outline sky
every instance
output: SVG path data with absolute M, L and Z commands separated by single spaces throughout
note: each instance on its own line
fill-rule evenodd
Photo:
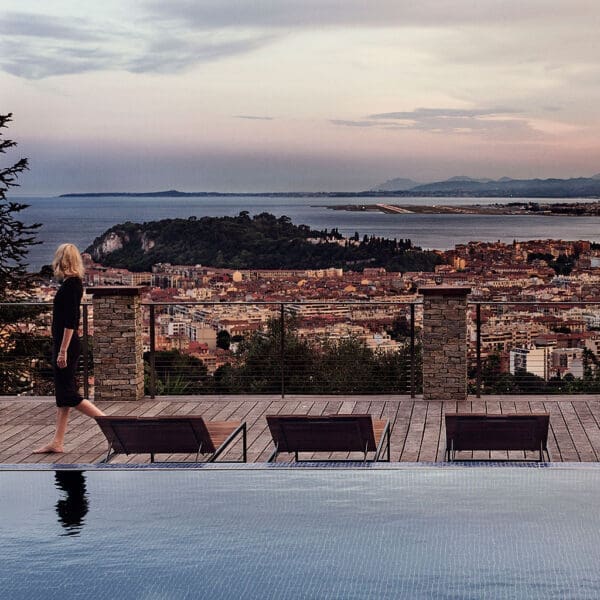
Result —
M 2 0 L 0 7 L 0 113 L 13 112 L 13 121 L 5 135 L 19 143 L 16 154 L 30 158 L 30 170 L 21 179 L 20 194 L 179 189 L 185 191 L 359 191 L 399 176 L 422 182 L 442 180 L 450 176 L 534 178 L 592 176 L 600 171 L 600 5 L 597 0 L 173 0 Z

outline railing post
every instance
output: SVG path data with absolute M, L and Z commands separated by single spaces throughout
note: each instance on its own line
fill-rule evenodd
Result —
M 103 286 L 89 289 L 92 296 L 94 323 L 94 401 L 114 401 L 141 400 L 144 395 L 144 374 L 142 328 L 141 287 L 131 286 L 123 286 L 107 287 Z
M 416 394 L 415 376 L 416 368 L 415 343 L 415 307 L 414 303 L 411 303 L 410 308 L 410 358 L 411 362 L 410 377 L 410 394 L 411 398 L 415 398 Z
M 467 296 L 471 290 L 465 287 L 437 286 L 419 288 L 423 298 L 423 322 L 422 337 L 423 359 L 423 399 L 429 401 L 466 401 L 468 392 L 467 331 Z
M 89 399 L 89 337 L 88 305 L 84 303 L 83 308 L 82 322 L 83 328 L 82 351 L 83 349 L 83 382 L 84 398 Z
M 285 344 L 285 328 L 284 307 L 284 303 L 281 303 L 280 308 L 280 329 L 281 333 L 280 338 L 280 353 L 281 375 L 281 399 L 285 398 L 285 373 L 284 366 Z
M 479 398 L 481 397 L 481 306 L 478 302 L 476 305 L 476 374 L 476 397 Z
M 155 398 L 156 388 L 155 356 L 155 305 L 150 303 L 149 310 L 149 326 L 150 348 L 149 352 L 150 372 L 150 395 L 153 400 Z

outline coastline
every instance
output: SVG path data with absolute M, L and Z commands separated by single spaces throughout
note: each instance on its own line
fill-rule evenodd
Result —
M 547 216 L 600 216 L 600 201 L 571 203 L 541 203 L 529 201 L 531 202 L 513 202 L 502 204 L 496 204 L 486 205 L 476 204 L 452 206 L 446 205 L 409 205 L 377 203 L 373 204 L 367 204 L 315 205 L 315 208 L 326 208 L 332 210 L 359 212 L 377 212 L 387 214 L 453 214 L 476 215 L 524 215 Z

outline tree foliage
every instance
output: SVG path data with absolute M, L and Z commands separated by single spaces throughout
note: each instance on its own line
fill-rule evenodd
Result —
M 128 222 L 111 228 L 86 249 L 97 260 L 108 266 L 127 268 L 134 271 L 149 270 L 155 263 L 190 264 L 201 264 L 224 268 L 245 269 L 314 269 L 332 267 L 361 270 L 365 267 L 383 267 L 390 271 L 424 270 L 430 271 L 443 261 L 438 254 L 413 247 L 411 241 L 364 236 L 363 240 L 344 243 L 339 230 L 313 230 L 305 225 L 294 225 L 288 217 L 263 213 L 250 217 L 247 211 L 243 211 L 236 217 L 210 217 L 182 219 L 168 219 L 140 224 Z M 102 240 L 109 235 L 121 239 L 122 247 L 109 253 L 102 251 Z
M 168 351 L 157 351 L 154 358 L 155 368 L 155 379 L 156 387 L 155 392 L 160 395 L 171 395 L 200 394 L 212 391 L 206 367 L 202 360 L 176 350 Z M 150 389 L 151 368 L 150 363 L 150 352 L 145 352 L 144 357 L 146 368 L 145 386 L 147 393 Z
M 265 331 L 256 333 L 241 341 L 230 363 L 217 368 L 212 377 L 206 375 L 206 368 L 200 361 L 176 351 L 155 353 L 157 394 L 185 394 L 212 393 L 235 394 L 244 393 L 265 394 L 294 393 L 300 394 L 379 393 L 407 393 L 410 389 L 410 356 L 408 347 L 403 347 L 398 351 L 378 351 L 370 349 L 362 340 L 352 337 L 317 344 L 299 336 L 295 321 L 288 317 L 284 325 L 277 319 L 270 321 Z M 420 349 L 418 346 L 415 361 L 417 368 L 421 366 Z M 416 381 L 418 391 L 420 379 L 417 373 Z
M 487 394 L 566 394 L 589 393 L 600 393 L 600 368 L 597 357 L 588 349 L 583 349 L 583 377 L 577 378 L 568 372 L 564 377 L 554 376 L 547 380 L 523 369 L 516 370 L 514 374 L 502 371 L 500 356 L 496 353 L 492 354 L 483 361 L 481 373 L 482 393 Z M 471 393 L 475 390 L 474 380 L 476 375 L 474 371 L 470 372 L 471 385 Z
M 543 253 L 535 252 L 527 254 L 527 261 L 531 262 L 534 260 L 540 260 L 545 262 L 549 267 L 553 268 L 557 275 L 569 275 L 574 267 L 580 254 L 576 251 L 571 257 L 561 253 L 555 260 L 553 255 L 549 253 Z
M 31 246 L 37 243 L 35 237 L 40 224 L 26 225 L 20 218 L 20 214 L 28 205 L 7 199 L 7 193 L 11 188 L 18 187 L 17 179 L 28 167 L 28 159 L 21 158 L 15 163 L 0 167 L 0 302 L 4 303 L 28 300 L 32 282 L 27 272 L 27 255 Z M 19 352 L 19 347 L 23 340 L 18 328 L 40 311 L 31 307 L 2 304 L 0 308 L 0 394 L 10 394 L 23 392 L 30 384 L 26 375 L 31 366 L 31 359 Z M 3 129 L 7 128 L 12 119 L 12 113 L 0 115 L 0 154 L 4 154 L 18 145 L 12 140 L 3 138 Z
M 231 336 L 227 330 L 221 330 L 217 332 L 216 341 L 216 346 L 224 350 L 229 350 L 231 343 Z
M 12 299 L 18 290 L 28 290 L 27 264 L 26 259 L 30 247 L 37 243 L 35 236 L 40 224 L 26 225 L 19 218 L 19 213 L 25 209 L 28 205 L 9 200 L 6 195 L 10 188 L 18 187 L 17 179 L 21 173 L 28 169 L 28 159 L 20 158 L 17 162 L 9 166 L 0 168 L 0 300 Z M 17 143 L 9 139 L 2 139 L 2 129 L 6 128 L 11 121 L 12 113 L 5 115 L 0 115 L 0 154 L 4 154 L 10 149 L 16 147 Z

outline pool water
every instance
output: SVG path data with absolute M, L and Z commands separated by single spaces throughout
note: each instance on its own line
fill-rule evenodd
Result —
M 138 598 L 149 599 L 292 598 L 338 599 L 425 598 L 461 599 L 500 598 L 600 598 L 600 468 L 481 468 L 324 469 L 182 470 L 0 471 L 0 595 L 5 599 Z

